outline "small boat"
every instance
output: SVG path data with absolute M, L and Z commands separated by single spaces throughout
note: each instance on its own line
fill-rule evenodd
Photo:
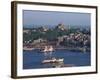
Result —
M 56 63 L 63 62 L 65 60 L 63 58 L 55 59 L 57 58 L 53 58 L 51 59 L 47 59 L 42 61 L 42 63 Z
M 40 51 L 43 52 L 50 52 L 54 51 L 54 48 L 51 46 L 45 46 L 43 50 Z

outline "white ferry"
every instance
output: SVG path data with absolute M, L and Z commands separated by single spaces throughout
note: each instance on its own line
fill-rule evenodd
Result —
M 65 60 L 63 58 L 55 59 L 57 58 L 53 58 L 51 59 L 47 59 L 42 61 L 42 63 L 56 63 L 63 62 Z
M 40 51 L 43 52 L 50 52 L 54 51 L 54 48 L 51 46 L 45 46 L 43 50 Z

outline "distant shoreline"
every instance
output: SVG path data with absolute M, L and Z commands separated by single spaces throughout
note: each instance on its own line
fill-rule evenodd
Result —
M 62 47 L 58 48 L 60 47 L 56 48 L 58 47 L 54 48 L 54 50 L 64 50 L 73 51 L 77 51 L 84 52 L 87 51 L 86 52 L 89 51 L 90 53 L 90 48 L 86 48 L 86 50 L 84 51 L 84 48 L 78 48 L 80 47 L 77 48 L 73 47 L 75 48 L 71 48 L 65 47 L 67 48 Z M 28 51 L 37 50 L 35 49 L 40 50 L 42 49 L 40 48 L 32 48 L 34 47 L 30 48 L 24 47 L 23 49 L 24 51 Z

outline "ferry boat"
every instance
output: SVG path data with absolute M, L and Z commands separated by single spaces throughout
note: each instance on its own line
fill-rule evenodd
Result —
M 43 50 L 40 51 L 43 52 L 50 52 L 54 51 L 54 48 L 51 46 L 45 46 Z
M 57 58 L 53 58 L 51 59 L 47 59 L 42 61 L 42 63 L 56 63 L 63 62 L 65 60 L 63 58 L 55 59 Z

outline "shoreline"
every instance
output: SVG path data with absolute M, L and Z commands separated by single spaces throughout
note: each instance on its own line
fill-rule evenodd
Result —
M 57 47 L 53 49 L 56 50 L 62 50 L 75 51 L 85 52 L 89 51 L 90 53 L 90 48 L 85 48 L 87 49 L 80 47 L 82 48 L 76 47 L 78 48 L 71 48 L 65 47 L 67 48 L 61 47 Z M 41 50 L 41 48 L 32 48 L 34 47 L 30 48 L 24 47 L 23 50 L 26 51 L 39 50 Z

